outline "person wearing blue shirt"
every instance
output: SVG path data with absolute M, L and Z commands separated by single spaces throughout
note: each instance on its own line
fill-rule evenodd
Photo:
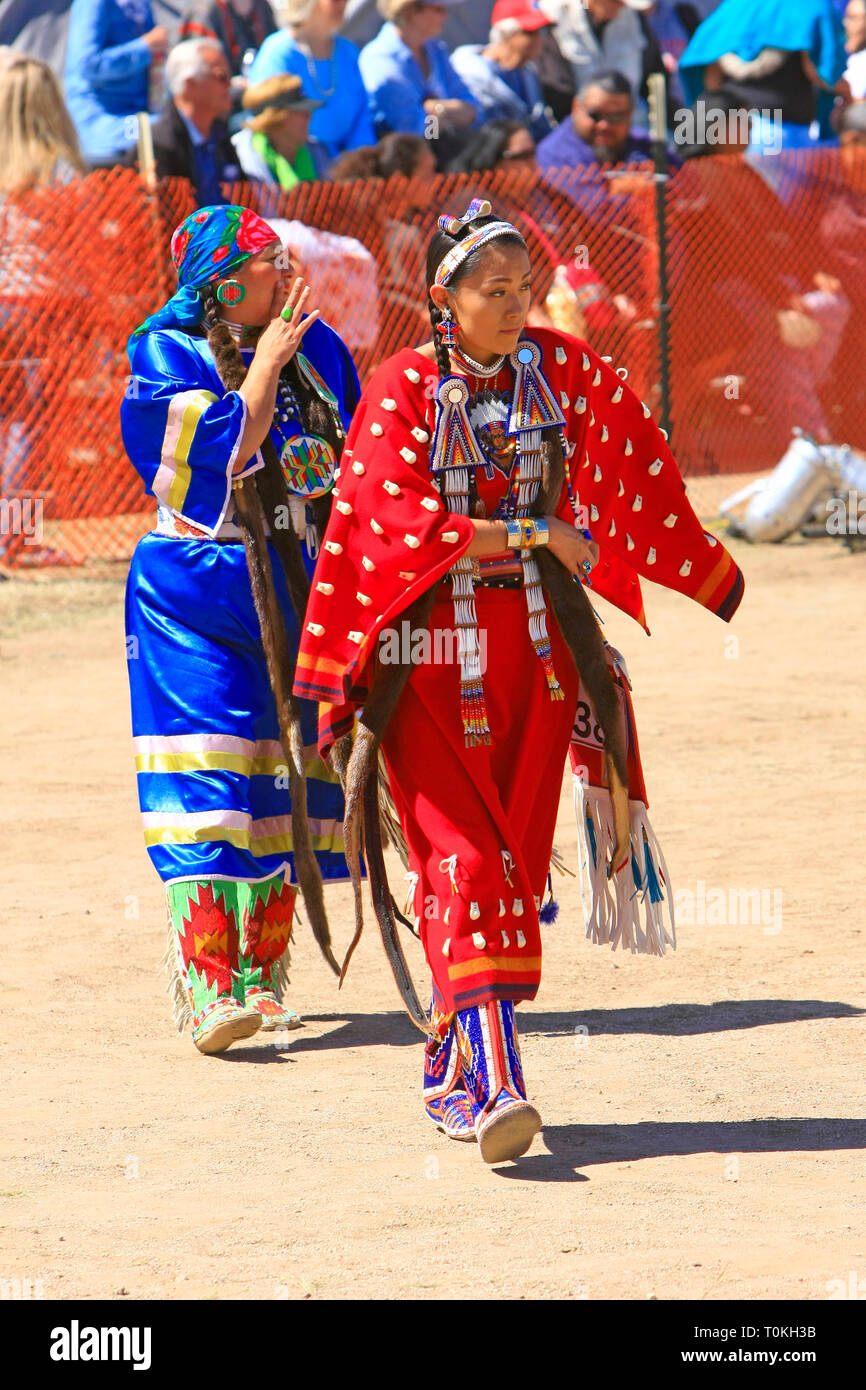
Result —
M 376 142 L 366 91 L 359 68 L 358 51 L 352 43 L 338 34 L 345 12 L 346 0 L 289 0 L 282 8 L 282 16 L 288 27 L 266 38 L 257 54 L 249 75 L 250 84 L 257 84 L 275 76 L 292 74 L 300 78 L 304 97 L 320 104 L 311 116 L 310 135 L 333 158 L 350 149 Z
M 452 54 L 452 65 L 464 81 L 480 107 L 485 120 L 517 120 L 524 122 L 535 140 L 542 140 L 551 130 L 551 122 L 545 109 L 540 82 L 531 64 L 541 49 L 541 30 L 552 27 L 552 21 L 527 0 L 496 0 L 491 17 L 489 41 L 487 45 L 462 45 Z
M 161 26 L 155 26 L 149 0 L 72 0 L 64 75 L 66 101 L 86 159 L 92 163 L 109 163 L 135 144 L 138 128 L 129 118 L 150 109 L 149 88 L 152 62 L 162 60 L 168 47 L 168 32 Z
M 480 114 L 475 100 L 453 67 L 447 47 L 437 39 L 448 13 L 446 3 L 429 4 L 424 0 L 376 0 L 386 22 L 375 38 L 360 51 L 360 70 L 370 101 L 377 136 L 393 131 L 415 134 L 433 140 L 440 163 L 455 155 L 465 132 L 478 122 Z
M 539 144 L 536 152 L 539 165 L 543 168 L 563 168 L 648 162 L 651 158 L 651 144 L 648 134 L 631 130 L 634 105 L 630 83 L 623 74 L 612 71 L 597 74 L 588 79 L 574 99 L 572 114 Z

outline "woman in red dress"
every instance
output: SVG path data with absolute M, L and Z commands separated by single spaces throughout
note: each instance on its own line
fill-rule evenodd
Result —
M 566 755 L 582 678 L 606 738 L 608 775 L 615 803 L 624 781 L 623 736 L 611 711 L 617 707 L 599 630 L 578 578 L 644 623 L 638 573 L 685 593 L 728 621 L 740 601 L 743 576 L 720 543 L 704 531 L 685 497 L 684 485 L 660 429 L 614 368 L 568 334 L 523 326 L 530 300 L 530 265 L 522 235 L 476 200 L 462 219 L 442 217 L 430 244 L 427 271 L 433 342 L 391 356 L 372 377 L 354 416 L 300 645 L 295 693 L 320 700 L 320 746 L 324 752 L 349 731 L 357 708 L 364 706 L 348 772 L 349 806 L 358 798 L 357 765 L 367 777 L 380 739 L 415 881 L 414 905 L 434 985 L 423 1084 L 427 1114 L 453 1139 L 478 1140 L 485 1162 L 498 1162 L 525 1152 L 542 1121 L 525 1096 L 513 1006 L 536 995 L 541 972 L 540 918 Z M 610 872 L 628 862 L 628 831 L 618 822 Z M 366 816 L 367 860 L 374 880 L 378 816 Z

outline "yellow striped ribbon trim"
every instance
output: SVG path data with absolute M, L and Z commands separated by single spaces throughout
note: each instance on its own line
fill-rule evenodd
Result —
M 247 830 L 240 827 L 218 826 L 205 826 L 194 829 L 184 825 L 176 826 L 168 825 L 144 830 L 145 846 L 165 844 L 196 844 L 221 841 L 229 843 L 238 848 L 250 851 L 256 858 L 293 851 L 293 836 L 289 834 L 252 838 Z M 341 835 L 311 835 L 312 844 L 315 851 L 344 853 L 344 841 Z
M 201 771 L 230 771 L 247 777 L 263 775 L 272 777 L 283 776 L 288 777 L 288 767 L 284 758 L 261 757 L 253 759 L 242 754 L 223 751 L 201 751 L 177 753 L 142 753 L 135 756 L 136 773 L 180 774 Z M 336 773 L 332 770 L 318 756 L 305 763 L 305 775 L 309 779 L 330 783 L 338 783 L 339 779 Z
M 175 468 L 175 475 L 168 490 L 167 505 L 174 510 L 181 510 L 192 478 L 192 472 L 188 460 L 198 422 L 201 416 L 207 409 L 209 405 L 218 399 L 215 393 L 201 389 L 184 407 L 178 436 L 171 455 Z M 169 405 L 169 420 L 166 433 L 168 434 L 173 424 L 171 416 L 172 406 Z

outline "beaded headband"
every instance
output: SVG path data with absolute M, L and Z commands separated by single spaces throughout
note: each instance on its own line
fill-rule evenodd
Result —
M 522 234 L 509 222 L 497 221 L 472 232 L 447 252 L 436 272 L 433 284 L 447 286 L 460 265 L 476 250 L 490 240 L 508 234 L 515 234 L 523 240 Z M 489 215 L 492 210 L 489 201 L 475 198 L 470 204 L 463 216 L 459 218 L 443 215 L 438 218 L 438 227 L 451 236 L 456 236 L 465 225 L 477 217 Z

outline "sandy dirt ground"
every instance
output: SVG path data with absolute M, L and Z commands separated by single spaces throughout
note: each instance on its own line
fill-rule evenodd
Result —
M 537 1001 L 520 1009 L 525 1071 L 545 1128 L 524 1160 L 489 1170 L 474 1147 L 450 1143 L 434 1130 L 420 1108 L 421 1042 L 400 1007 L 375 929 L 369 924 L 341 994 L 305 928 L 297 930 L 290 997 L 307 1021 L 303 1030 L 206 1059 L 174 1032 L 158 963 L 164 939 L 163 893 L 143 850 L 131 759 L 120 577 L 0 583 L 2 919 L 0 1285 L 28 1281 L 47 1298 L 308 1298 L 825 1299 L 844 1288 L 866 1294 L 863 906 L 866 559 L 825 540 L 734 550 L 747 575 L 747 596 L 731 629 L 683 598 L 647 585 L 651 641 L 624 617 L 609 613 L 606 630 L 629 660 L 654 824 L 663 844 L 682 911 L 678 953 L 663 960 L 625 957 L 585 943 L 575 880 L 559 878 L 560 919 L 546 929 L 544 980 Z M 331 926 L 339 945 L 350 939 L 350 891 L 341 886 L 329 892 Z M 574 861 L 576 841 L 569 778 L 564 783 L 556 844 Z M 420 947 L 406 945 L 419 985 L 426 989 Z M 763 892 L 759 917 L 739 894 Z

